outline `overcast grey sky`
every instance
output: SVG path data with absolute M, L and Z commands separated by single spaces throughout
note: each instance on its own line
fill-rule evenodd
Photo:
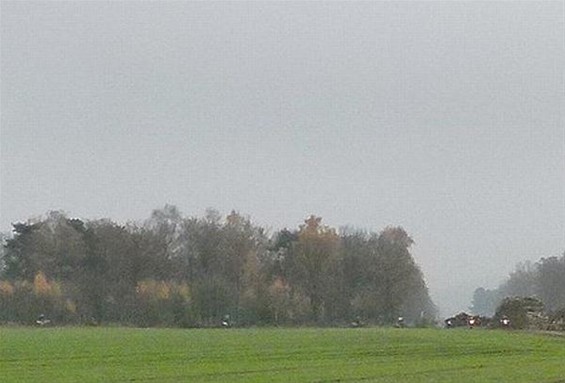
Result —
M 86 220 L 106 217 L 122 222 L 147 218 L 152 210 L 167 203 L 177 205 L 186 216 L 201 216 L 209 206 L 225 214 L 234 208 L 258 224 L 272 228 L 297 227 L 308 214 L 321 215 L 326 223 L 336 227 L 347 225 L 377 231 L 388 225 L 402 225 L 415 239 L 413 253 L 424 272 L 434 298 L 444 313 L 466 309 L 476 286 L 496 287 L 519 261 L 561 254 L 565 249 L 565 22 L 563 1 L 506 2 L 157 2 L 137 1 L 107 2 L 1 1 L 1 166 L 0 231 L 9 232 L 11 223 L 59 209 Z

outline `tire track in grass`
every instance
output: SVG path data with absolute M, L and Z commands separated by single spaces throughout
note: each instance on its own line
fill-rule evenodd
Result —
M 250 375 L 260 373 L 278 372 L 282 370 L 278 368 L 270 368 L 266 369 L 262 369 L 239 371 L 213 372 L 208 373 L 192 374 L 186 374 L 171 376 L 167 376 L 167 379 L 172 378 L 178 378 L 182 380 L 190 379 L 209 378 Z M 133 382 L 156 381 L 163 381 L 163 376 L 155 376 L 157 377 L 143 378 L 131 378 L 127 381 Z M 299 370 L 299 368 L 288 368 L 283 371 L 290 370 Z
M 396 379 L 401 378 L 411 378 L 411 377 L 433 374 L 454 372 L 461 373 L 482 369 L 486 367 L 482 365 L 478 365 L 476 366 L 464 367 L 442 368 L 431 369 L 431 370 L 396 373 L 386 373 L 361 377 L 347 378 L 323 379 L 314 381 L 311 383 L 330 383 L 353 382 L 381 381 L 384 379 L 392 378 Z M 430 382 L 438 382 L 437 377 L 430 377 Z M 551 383 L 565 383 L 565 380 L 559 380 Z M 399 380 L 403 382 L 404 380 Z M 542 382 L 534 382 L 538 383 Z

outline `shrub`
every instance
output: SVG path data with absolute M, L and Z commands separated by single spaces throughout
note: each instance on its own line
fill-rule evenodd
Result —
M 510 326 L 515 329 L 525 329 L 525 328 L 542 326 L 536 318 L 543 318 L 542 314 L 544 305 L 539 299 L 532 297 L 508 297 L 503 299 L 503 300 L 497 309 L 494 318 L 494 325 L 499 327 L 503 317 L 507 317 L 510 321 Z

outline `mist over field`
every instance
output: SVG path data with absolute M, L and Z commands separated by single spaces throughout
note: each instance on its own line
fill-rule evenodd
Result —
M 225 218 L 233 209 L 273 235 L 285 228 L 298 229 L 310 215 L 323 218 L 323 224 L 335 229 L 347 226 L 379 234 L 386 227 L 402 227 L 413 241 L 409 251 L 443 316 L 469 308 L 476 288 L 497 289 L 520 262 L 562 255 L 565 248 L 565 127 L 564 111 L 565 23 L 563 2 L 141 2 L 60 2 L 2 1 L 0 5 L 0 232 L 12 236 L 12 224 L 62 210 L 72 219 L 143 223 L 153 210 L 171 204 L 188 217 L 204 217 L 206 208 L 216 208 Z

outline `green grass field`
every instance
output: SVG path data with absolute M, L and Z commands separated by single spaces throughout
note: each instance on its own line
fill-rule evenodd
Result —
M 357 329 L 224 329 L 204 330 L 109 328 L 0 328 L 0 382 L 284 382 L 288 383 L 313 382 L 565 382 L 565 338 L 517 332 L 474 330 L 396 329 L 367 328 Z

